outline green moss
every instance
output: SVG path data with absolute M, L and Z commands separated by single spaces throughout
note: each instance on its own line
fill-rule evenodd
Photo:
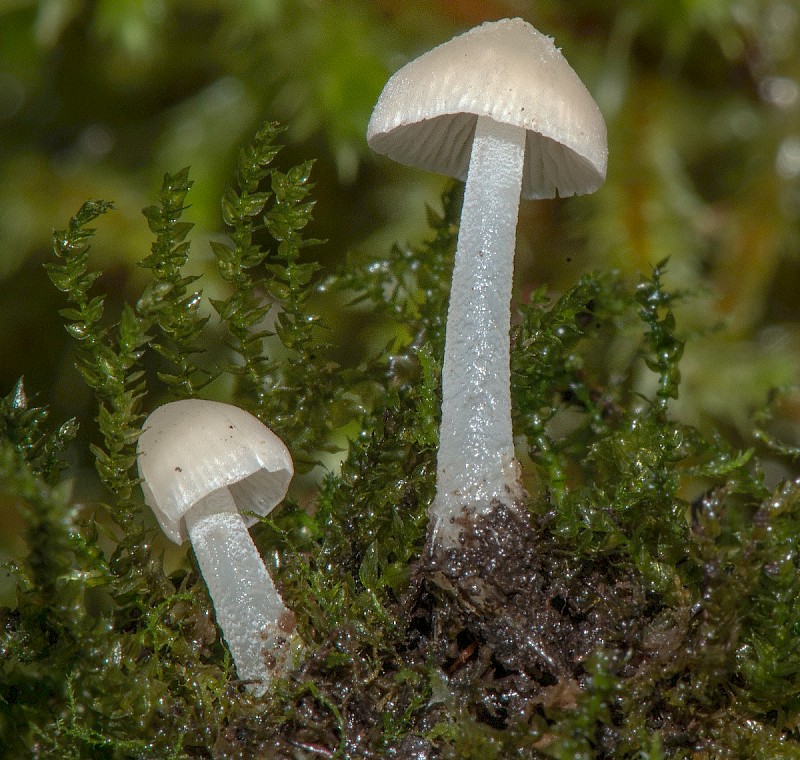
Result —
M 137 304 L 137 311 L 145 324 L 151 325 L 158 336 L 148 343 L 162 358 L 167 368 L 159 371 L 158 378 L 177 397 L 193 397 L 210 379 L 208 372 L 196 366 L 194 358 L 200 351 L 198 340 L 207 322 L 199 313 L 201 300 L 200 293 L 189 289 L 199 277 L 183 275 L 182 270 L 189 258 L 189 243 L 185 240 L 194 225 L 181 220 L 186 197 L 193 183 L 188 179 L 189 169 L 185 168 L 173 176 L 169 174 L 165 176 L 157 204 L 142 210 L 151 231 L 156 237 L 151 249 L 151 254 L 140 261 L 139 266 L 151 271 L 152 277 Z
M 457 229 L 458 191 L 445 194 L 442 215 L 430 211 L 431 238 L 413 249 L 395 247 L 381 260 L 352 259 L 322 283 L 317 263 L 307 258 L 311 163 L 278 170 L 277 128 L 268 124 L 241 154 L 237 179 L 221 202 L 231 241 L 212 244 L 218 269 L 231 291 L 213 303 L 220 322 L 203 317 L 198 279 L 184 275 L 190 225 L 181 219 L 192 185 L 187 170 L 166 176 L 157 203 L 144 211 L 156 241 L 141 265 L 150 278 L 138 302 L 110 320 L 87 260 L 92 224 L 112 208 L 103 201 L 87 202 L 55 240 L 49 277 L 69 302 L 62 315 L 79 348 L 79 367 L 96 397 L 98 432 L 92 447 L 107 504 L 75 505 L 62 453 L 74 438 L 74 420 L 51 429 L 45 409 L 30 406 L 21 382 L 0 404 L 0 488 L 16 501 L 27 526 L 27 555 L 16 570 L 17 603 L 0 612 L 0 741 L 5 757 L 123 758 L 364 757 L 551 758 L 800 757 L 799 576 L 800 486 L 793 481 L 767 487 L 756 454 L 672 419 L 669 408 L 680 387 L 679 363 L 684 345 L 660 265 L 634 288 L 614 275 L 586 276 L 555 300 L 539 292 L 520 311 L 512 352 L 515 429 L 527 448 L 528 512 L 478 527 L 450 568 L 437 567 L 426 554 L 427 507 L 434 494 L 440 366 L 450 267 Z M 291 500 L 252 531 L 296 615 L 303 648 L 294 671 L 260 701 L 243 691 L 214 625 L 212 608 L 195 566 L 166 575 L 145 522 L 135 468 L 135 443 L 143 416 L 164 397 L 193 396 L 219 377 L 229 378 L 230 399 L 252 410 L 280 434 L 307 470 L 348 431 L 352 435 L 340 471 L 321 478 L 312 515 Z M 322 294 L 395 321 L 399 338 L 346 370 L 335 363 L 314 305 Z M 470 606 L 458 589 L 464 567 L 490 590 L 491 604 Z M 228 342 L 219 364 L 200 350 L 214 340 Z M 652 396 L 641 395 L 647 375 L 656 379 Z

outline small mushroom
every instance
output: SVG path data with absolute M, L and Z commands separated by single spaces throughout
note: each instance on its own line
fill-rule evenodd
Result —
M 404 66 L 390 78 L 378 100 L 368 126 L 367 141 L 373 149 L 402 163 L 466 180 L 448 312 L 442 384 L 443 394 L 436 496 L 430 509 L 432 544 L 456 545 L 461 517 L 488 514 L 498 504 L 513 505 L 523 494 L 513 447 L 510 395 L 510 308 L 516 228 L 520 197 L 537 199 L 594 192 L 605 180 L 607 157 L 606 125 L 596 103 L 551 39 L 519 18 L 488 22 L 446 42 Z
M 285 444 L 254 416 L 234 406 L 211 401 L 191 399 L 168 403 L 156 409 L 146 420 L 137 445 L 137 460 L 145 501 L 153 511 L 166 535 L 179 545 L 189 538 L 214 606 L 216 618 L 232 656 L 239 678 L 251 682 L 249 689 L 263 695 L 271 676 L 285 672 L 290 664 L 290 641 L 294 626 L 294 615 L 284 604 L 247 529 L 257 518 L 241 514 L 242 510 L 265 516 L 284 498 L 293 474 L 293 463 Z

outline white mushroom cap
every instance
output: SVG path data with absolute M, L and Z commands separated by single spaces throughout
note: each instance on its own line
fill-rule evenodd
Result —
M 386 84 L 368 124 L 367 141 L 372 148 L 398 162 L 465 180 L 477 116 L 484 116 L 527 129 L 522 198 L 549 198 L 594 192 L 604 182 L 607 163 L 607 134 L 603 117 L 589 92 L 549 37 L 543 35 L 522 19 L 516 18 L 482 24 L 418 57 L 395 73 Z
M 293 474 L 292 459 L 284 443 L 254 416 L 234 406 L 206 400 L 189 399 L 168 403 L 158 408 L 146 419 L 137 447 L 138 466 L 146 503 L 153 511 L 166 535 L 177 544 L 188 538 L 183 518 L 187 511 L 205 496 L 221 488 L 228 488 L 239 510 L 266 516 L 284 497 Z M 255 522 L 255 518 L 242 516 L 248 526 Z

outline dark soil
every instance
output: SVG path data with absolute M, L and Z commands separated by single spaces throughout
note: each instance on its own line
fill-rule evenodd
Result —
M 220 757 L 318 758 L 331 757 L 431 760 L 446 756 L 422 736 L 449 717 L 457 704 L 475 722 L 496 730 L 530 731 L 529 751 L 514 756 L 538 758 L 549 742 L 546 727 L 551 716 L 574 712 L 592 676 L 585 666 L 591 654 L 601 651 L 612 674 L 631 684 L 642 683 L 640 713 L 646 716 L 647 729 L 660 732 L 666 746 L 687 748 L 693 739 L 681 712 L 660 704 L 655 683 L 680 670 L 680 653 L 685 650 L 691 627 L 688 616 L 667 607 L 621 569 L 631 563 L 582 559 L 558 547 L 543 525 L 537 524 L 520 509 L 500 505 L 490 514 L 463 528 L 459 548 L 441 550 L 421 559 L 413 571 L 412 591 L 392 611 L 409 625 L 400 650 L 386 653 L 381 672 L 367 672 L 360 637 L 345 629 L 304 664 L 300 679 L 315 683 L 315 689 L 301 698 L 290 721 L 281 727 L 280 738 L 254 746 L 240 756 L 220 747 Z M 418 694 L 413 684 L 404 685 L 398 674 L 401 669 L 424 671 L 433 665 L 442 675 L 442 693 L 413 708 Z M 611 702 L 611 720 L 599 726 L 594 742 L 598 759 L 619 757 L 621 727 L 614 722 L 626 712 Z M 408 714 L 408 721 L 394 744 L 385 744 L 384 717 L 387 712 Z M 260 733 L 255 724 L 227 730 L 232 745 L 240 744 L 241 737 Z

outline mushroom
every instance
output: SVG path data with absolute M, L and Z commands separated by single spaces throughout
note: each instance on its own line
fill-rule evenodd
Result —
M 258 518 L 240 513 L 246 511 L 265 516 L 284 498 L 293 474 L 293 461 L 284 443 L 254 416 L 234 406 L 211 401 L 188 399 L 168 403 L 156 409 L 145 421 L 137 446 L 137 462 L 146 504 L 152 509 L 165 534 L 179 545 L 189 538 L 214 606 L 217 621 L 233 659 L 239 678 L 251 682 L 249 689 L 259 695 L 264 693 L 271 676 L 286 672 L 290 663 L 289 653 L 295 615 L 285 606 L 247 529 Z
M 594 192 L 604 181 L 607 161 L 606 123 L 592 97 L 551 39 L 518 18 L 485 23 L 412 60 L 389 79 L 377 102 L 366 132 L 369 146 L 399 162 L 466 180 L 447 320 L 442 385 L 442 413 L 437 468 L 436 496 L 430 510 L 432 544 L 456 545 L 463 517 L 489 514 L 499 504 L 513 506 L 523 495 L 513 445 L 510 396 L 510 306 L 519 197 L 538 199 Z

